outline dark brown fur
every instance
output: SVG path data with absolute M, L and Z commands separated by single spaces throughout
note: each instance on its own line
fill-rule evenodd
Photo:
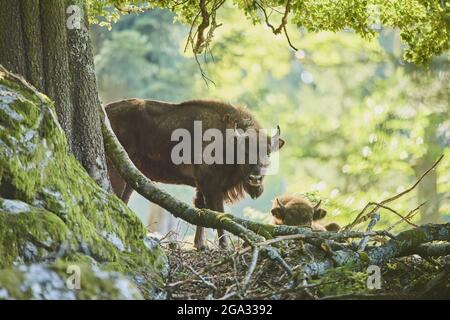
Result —
M 198 100 L 174 104 L 149 100 L 130 99 L 112 103 L 106 106 L 106 111 L 114 131 L 130 157 L 141 172 L 151 180 L 164 183 L 188 185 L 197 188 L 197 193 L 194 202 L 197 207 L 206 207 L 210 209 L 223 212 L 223 201 L 235 202 L 242 198 L 245 191 L 255 198 L 262 193 L 263 187 L 250 186 L 247 182 L 247 176 L 250 172 L 250 167 L 246 165 L 228 164 L 186 164 L 174 165 L 171 159 L 171 151 L 178 141 L 171 141 L 171 134 L 176 129 L 183 128 L 188 130 L 193 137 L 194 127 L 194 121 L 202 121 L 202 131 L 212 128 L 219 129 L 225 137 L 225 130 L 237 128 L 245 130 L 253 128 L 257 133 L 260 129 L 260 125 L 248 111 L 242 108 L 219 102 Z M 109 162 L 110 177 L 114 190 L 124 201 L 128 201 L 132 191 L 118 174 Z M 196 234 L 196 247 L 202 247 L 204 241 L 201 228 Z M 204 147 L 210 142 L 202 142 Z M 280 140 L 280 148 L 284 142 Z M 268 144 L 272 141 L 268 137 Z
M 273 202 L 271 211 L 273 218 L 273 223 L 277 225 L 304 226 L 310 227 L 315 231 L 339 231 L 340 227 L 337 223 L 331 222 L 324 225 L 318 222 L 326 216 L 327 211 L 319 206 L 313 207 L 309 200 L 302 196 L 283 195 L 276 198 Z

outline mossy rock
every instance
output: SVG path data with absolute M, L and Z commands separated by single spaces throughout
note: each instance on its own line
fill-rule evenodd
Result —
M 49 264 L 39 264 L 23 265 L 10 269 L 6 269 L 0 270 L 0 299 L 55 300 L 93 299 L 100 300 L 130 300 L 143 299 L 141 292 L 133 282 L 119 273 L 110 271 L 108 272 L 100 270 L 98 267 L 88 264 L 78 264 L 72 265 L 66 262 L 56 261 L 55 263 Z
M 117 197 L 103 190 L 93 181 L 75 158 L 69 154 L 65 136 L 57 120 L 53 104 L 48 97 L 38 92 L 22 79 L 9 73 L 0 65 L 0 257 L 0 269 L 15 267 L 19 265 L 46 262 L 51 263 L 57 259 L 69 262 L 95 263 L 103 270 L 119 272 L 131 277 L 137 284 L 146 298 L 155 297 L 163 283 L 164 276 L 167 272 L 167 258 L 157 243 L 152 242 L 138 217 Z M 0 277 L 0 289 L 2 285 Z

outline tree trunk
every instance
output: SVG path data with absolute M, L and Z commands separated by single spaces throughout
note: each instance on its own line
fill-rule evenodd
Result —
M 55 103 L 58 119 L 66 135 L 71 153 L 78 159 L 93 179 L 104 189 L 111 190 L 108 176 L 98 113 L 100 102 L 98 97 L 93 58 L 91 47 L 86 14 L 81 15 L 80 28 L 68 29 L 66 20 L 71 16 L 65 12 L 69 5 L 77 5 L 84 12 L 85 5 L 83 0 L 68 0 L 64 1 L 44 0 L 0 0 L 1 9 L 0 16 L 0 64 L 11 71 L 21 75 L 38 89 L 47 94 Z

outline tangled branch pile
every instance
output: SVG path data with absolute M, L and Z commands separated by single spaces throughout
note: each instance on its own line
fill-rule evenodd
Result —
M 432 258 L 426 254 L 422 256 L 414 255 L 390 259 L 388 263 L 382 264 L 380 270 L 380 286 L 370 281 L 370 274 L 365 270 L 359 270 L 351 265 L 347 265 L 330 269 L 319 277 L 311 277 L 305 280 L 301 275 L 302 266 L 318 259 L 326 259 L 327 253 L 316 247 L 297 239 L 281 241 L 279 247 L 287 263 L 293 267 L 294 277 L 290 276 L 278 265 L 266 258 L 259 260 L 249 280 L 247 275 L 252 263 L 252 251 L 237 250 L 232 254 L 222 250 L 200 251 L 165 248 L 169 252 L 170 272 L 166 287 L 167 297 L 171 299 L 402 299 L 425 298 L 448 298 L 450 294 L 450 259 L 444 257 Z

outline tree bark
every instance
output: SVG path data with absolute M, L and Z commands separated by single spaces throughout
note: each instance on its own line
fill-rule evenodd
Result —
M 28 81 L 40 91 L 43 92 L 45 89 L 44 73 L 43 58 L 43 54 L 41 42 L 42 36 L 41 32 L 40 9 L 39 1 L 31 0 L 21 0 L 21 14 L 23 29 L 27 31 L 23 33 L 24 38 L 24 42 L 26 58 L 26 69 Z
M 97 90 L 97 84 L 94 66 L 94 61 L 88 24 L 88 20 L 86 8 L 84 1 L 80 0 L 66 0 L 67 6 L 72 5 L 76 5 L 82 9 L 83 15 L 81 23 L 81 28 L 68 30 L 68 47 L 70 71 L 72 78 L 72 88 L 75 111 L 73 115 L 73 132 L 72 141 L 74 154 L 84 167 L 92 178 L 103 188 L 110 191 L 112 190 L 108 176 L 103 141 L 100 124 L 99 113 L 101 106 Z
M 107 172 L 106 162 L 98 112 L 100 107 L 94 70 L 94 65 L 85 10 L 80 10 L 85 13 L 79 29 L 67 29 L 67 20 L 69 16 L 66 12 L 68 6 L 72 4 L 78 5 L 81 9 L 85 9 L 85 1 L 81 0 L 64 1 L 44 0 L 0 0 L 0 62 L 4 67 L 13 72 L 21 75 L 35 87 L 49 96 L 55 103 L 58 119 L 67 137 L 70 152 L 79 160 L 92 178 L 104 189 L 110 192 L 111 188 Z
M 25 52 L 23 36 L 20 13 L 21 11 L 21 6 L 19 1 L 9 0 L 1 0 L 0 21 L 0 62 L 5 68 L 14 73 L 24 75 L 26 69 Z
M 67 137 L 69 145 L 69 150 L 76 155 L 73 149 L 72 136 L 72 116 L 74 112 L 74 108 L 72 103 L 70 73 L 68 55 L 65 10 L 64 1 L 40 0 L 42 31 L 42 43 L 44 63 L 44 76 L 46 84 L 45 92 L 55 103 L 58 119 Z

